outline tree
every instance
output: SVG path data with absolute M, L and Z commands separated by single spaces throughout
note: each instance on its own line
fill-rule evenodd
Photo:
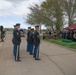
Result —
M 65 13 L 65 14 L 68 18 L 68 25 L 72 25 L 73 24 L 76 17 L 76 0 L 63 0 L 62 5 L 63 5 L 63 9 Z
M 51 26 L 53 27 L 51 28 L 55 27 L 57 31 L 60 31 L 60 29 L 63 25 L 63 12 L 61 4 L 62 0 L 45 0 L 47 1 L 43 2 L 41 6 L 45 9 L 47 18 L 49 23 L 49 20 L 51 22 L 50 25 Z M 49 25 L 49 24 L 48 23 L 48 25 Z
M 36 4 L 34 6 L 29 7 L 30 10 L 31 10 L 31 13 L 30 14 L 28 14 L 28 16 L 27 16 L 27 23 L 31 24 L 31 25 L 39 25 L 40 26 L 40 30 L 41 30 L 42 20 L 43 18 L 41 16 L 42 16 L 42 11 L 39 5 L 39 6 Z M 40 32 L 41 32 L 41 31 Z

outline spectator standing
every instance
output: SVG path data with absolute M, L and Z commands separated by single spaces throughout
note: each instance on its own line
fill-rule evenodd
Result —
M 70 38 L 73 42 L 74 40 L 73 36 L 74 34 L 74 30 L 71 30 L 70 33 Z
M 35 30 L 36 29 L 34 33 L 34 42 L 35 48 L 34 49 L 34 53 L 33 58 L 34 56 L 35 60 L 40 60 L 39 57 L 39 48 L 40 42 L 39 31 L 38 33 L 39 29 L 39 26 L 35 26 Z
M 49 31 L 49 37 L 51 37 L 51 31 Z
M 76 42 L 76 31 L 74 31 L 74 33 L 73 37 L 75 42 Z

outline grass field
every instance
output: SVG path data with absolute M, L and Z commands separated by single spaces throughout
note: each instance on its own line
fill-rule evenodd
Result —
M 74 49 L 76 49 L 76 42 L 68 41 L 70 40 L 64 41 L 62 40 L 64 39 L 58 38 L 56 39 L 45 39 L 46 41 L 54 43 L 60 45 L 68 47 Z

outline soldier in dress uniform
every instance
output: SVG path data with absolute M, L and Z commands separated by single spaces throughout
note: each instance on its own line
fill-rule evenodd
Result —
M 33 55 L 33 51 L 34 43 L 34 28 L 31 29 L 30 38 L 30 50 L 29 54 L 32 55 Z
M 13 40 L 14 42 L 14 32 L 16 28 L 16 25 L 14 25 L 13 33 L 13 37 L 12 40 L 13 44 L 14 44 Z M 15 57 L 15 49 L 13 49 L 13 54 Z
M 30 39 L 31 27 L 28 27 L 27 38 L 27 52 L 30 52 Z
M 35 26 L 35 30 L 36 29 L 34 33 L 34 44 L 35 48 L 34 49 L 34 53 L 33 58 L 34 56 L 35 60 L 40 60 L 39 57 L 39 48 L 40 42 L 39 31 L 38 33 L 39 29 L 39 26 Z
M 13 32 L 13 38 L 14 50 L 15 61 L 21 61 L 20 58 L 20 48 L 21 38 L 19 28 L 20 30 L 20 24 L 18 23 L 17 22 L 16 27 Z

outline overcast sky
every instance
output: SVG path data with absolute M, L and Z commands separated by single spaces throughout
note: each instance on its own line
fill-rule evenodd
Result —
M 21 23 L 21 28 L 27 28 L 28 26 L 28 24 L 26 24 L 24 18 L 23 20 L 24 15 L 26 17 L 29 12 L 30 12 L 28 8 L 29 6 L 35 4 L 39 4 L 45 0 L 0 0 L 0 25 L 2 25 L 6 28 L 13 28 L 13 25 L 17 23 Z

